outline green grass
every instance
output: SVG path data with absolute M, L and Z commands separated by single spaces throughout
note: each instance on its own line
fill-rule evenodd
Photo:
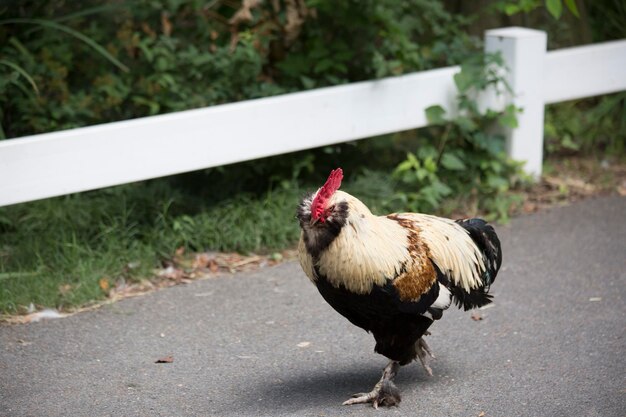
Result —
M 102 278 L 136 280 L 151 275 L 154 268 L 181 246 L 198 251 L 207 249 L 245 252 L 289 247 L 297 237 L 297 225 L 294 219 L 295 207 L 301 192 L 292 188 L 268 192 L 260 196 L 242 195 L 203 205 L 182 196 L 164 181 L 149 182 L 2 208 L 0 212 L 0 312 L 15 313 L 22 311 L 31 303 L 40 306 L 64 308 L 83 304 L 105 297 L 97 282 Z

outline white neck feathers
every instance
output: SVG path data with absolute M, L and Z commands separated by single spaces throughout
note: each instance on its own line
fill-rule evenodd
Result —
M 336 197 L 348 202 L 349 212 L 346 224 L 339 235 L 321 255 L 317 265 L 319 270 L 333 286 L 343 285 L 349 291 L 359 294 L 368 293 L 372 288 L 374 284 L 384 285 L 387 279 L 392 279 L 398 275 L 403 263 L 409 259 L 407 230 L 402 227 L 396 222 L 386 218 L 372 215 L 365 205 L 355 198 L 345 193 Z

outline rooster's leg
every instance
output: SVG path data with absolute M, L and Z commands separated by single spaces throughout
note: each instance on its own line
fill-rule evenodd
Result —
M 427 357 L 429 356 L 434 359 L 435 357 L 427 343 L 425 341 L 423 337 L 416 342 L 416 352 L 417 356 L 426 372 L 431 376 L 433 375 L 432 370 L 427 361 Z
M 399 404 L 401 400 L 399 391 L 392 381 L 398 371 L 400 366 L 397 361 L 390 361 L 383 371 L 382 377 L 371 392 L 367 393 L 360 393 L 356 394 L 350 399 L 344 402 L 343 405 L 349 405 L 363 403 L 372 403 L 374 408 L 378 408 L 379 405 L 392 406 Z

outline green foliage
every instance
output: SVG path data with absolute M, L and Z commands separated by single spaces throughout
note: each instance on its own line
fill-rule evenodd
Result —
M 580 13 L 575 0 L 544 0 L 543 2 L 540 0 L 519 0 L 515 1 L 505 0 L 496 1 L 496 7 L 509 16 L 519 13 L 529 13 L 544 6 L 553 18 L 558 20 L 562 16 L 564 3 L 567 8 L 574 16 L 579 17 Z
M 501 76 L 501 59 L 497 56 L 485 56 L 483 61 L 474 58 L 463 64 L 459 73 L 454 76 L 458 92 L 458 115 L 448 120 L 444 109 L 437 105 L 426 109 L 427 118 L 433 126 L 421 131 L 417 151 L 407 154 L 407 159 L 398 165 L 394 173 L 402 185 L 402 190 L 396 197 L 414 211 L 426 211 L 441 210 L 445 198 L 454 195 L 466 195 L 477 200 L 476 209 L 490 211 L 490 217 L 504 220 L 508 218 L 509 206 L 518 198 L 508 192 L 520 178 L 520 164 L 508 159 L 504 151 L 504 139 L 497 126 L 513 128 L 517 125 L 516 115 L 519 110 L 510 105 L 502 112 L 479 108 L 477 97 L 490 86 L 499 87 L 501 93 L 507 88 Z
M 548 106 L 546 110 L 545 125 L 545 140 L 544 145 L 547 155 L 569 155 L 578 154 L 587 155 L 591 154 L 602 155 L 623 156 L 626 152 L 626 93 L 618 93 L 598 98 L 571 101 Z
M 600 42 L 608 40 L 626 39 L 626 25 L 623 23 L 626 22 L 626 3 L 622 0 L 605 0 L 601 1 L 590 2 L 587 4 L 589 17 L 588 25 L 590 26 L 593 32 L 593 38 L 594 42 Z
M 562 0 L 546 0 L 545 3 L 547 9 L 550 13 L 555 19 L 559 19 L 561 16 L 563 8 L 563 5 Z
M 468 18 L 448 12 L 439 1 L 413 0 L 404 2 L 364 0 L 358 3 L 323 0 L 305 2 L 261 2 L 248 7 L 246 2 L 213 1 L 209 3 L 193 0 L 169 1 L 137 0 L 124 4 L 117 2 L 76 2 L 27 0 L 20 3 L 20 7 L 0 8 L 0 111 L 0 121 L 7 138 L 170 112 L 318 87 L 393 75 L 458 63 L 477 42 L 461 30 Z
M 104 48 L 99 44 L 87 36 L 62 24 L 52 21 L 41 19 L 34 19 L 17 18 L 13 19 L 0 20 L 0 25 L 36 25 L 43 29 L 51 29 L 64 32 L 74 37 L 83 42 L 93 49 L 99 54 L 123 71 L 128 72 L 128 67 L 127 67 L 114 57 Z
M 556 156 L 581 154 L 586 155 L 593 154 L 622 157 L 626 149 L 626 96 L 623 92 L 608 96 L 579 100 L 551 105 L 546 108 L 544 145 L 546 154 Z M 562 13 L 562 2 L 577 19 L 569 27 L 561 26 L 564 30 L 549 34 L 554 38 L 558 38 L 561 31 L 590 32 L 592 36 L 586 38 L 586 42 L 626 38 L 626 27 L 623 23 L 626 19 L 626 3 L 619 0 L 580 2 L 583 7 L 579 10 L 575 0 L 546 0 L 545 4 L 547 9 L 554 18 L 564 20 Z M 520 0 L 519 5 L 534 3 L 538 8 L 539 0 Z M 527 13 L 535 9 L 531 7 L 515 11 Z
M 251 38 L 242 37 L 232 48 L 225 33 L 227 26 L 201 14 L 202 4 L 190 1 L 180 5 L 139 0 L 131 3 L 130 8 L 96 6 L 80 3 L 83 13 L 75 13 L 66 2 L 49 2 L 47 9 L 38 2 L 24 2 L 23 7 L 0 10 L 0 38 L 0 55 L 23 70 L 39 88 L 39 95 L 27 94 L 15 82 L 5 83 L 0 95 L 0 115 L 7 137 L 11 137 L 174 111 L 278 93 L 286 91 L 258 81 L 264 62 Z M 46 18 L 30 18 L 36 12 L 47 13 Z M 177 32 L 177 28 L 186 26 L 194 28 Z M 16 78 L 9 72 L 6 76 Z

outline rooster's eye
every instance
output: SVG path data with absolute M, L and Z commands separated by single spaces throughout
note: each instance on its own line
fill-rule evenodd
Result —
M 332 205 L 325 210 L 324 217 L 328 220 L 330 220 L 334 211 L 335 207 L 336 206 Z

